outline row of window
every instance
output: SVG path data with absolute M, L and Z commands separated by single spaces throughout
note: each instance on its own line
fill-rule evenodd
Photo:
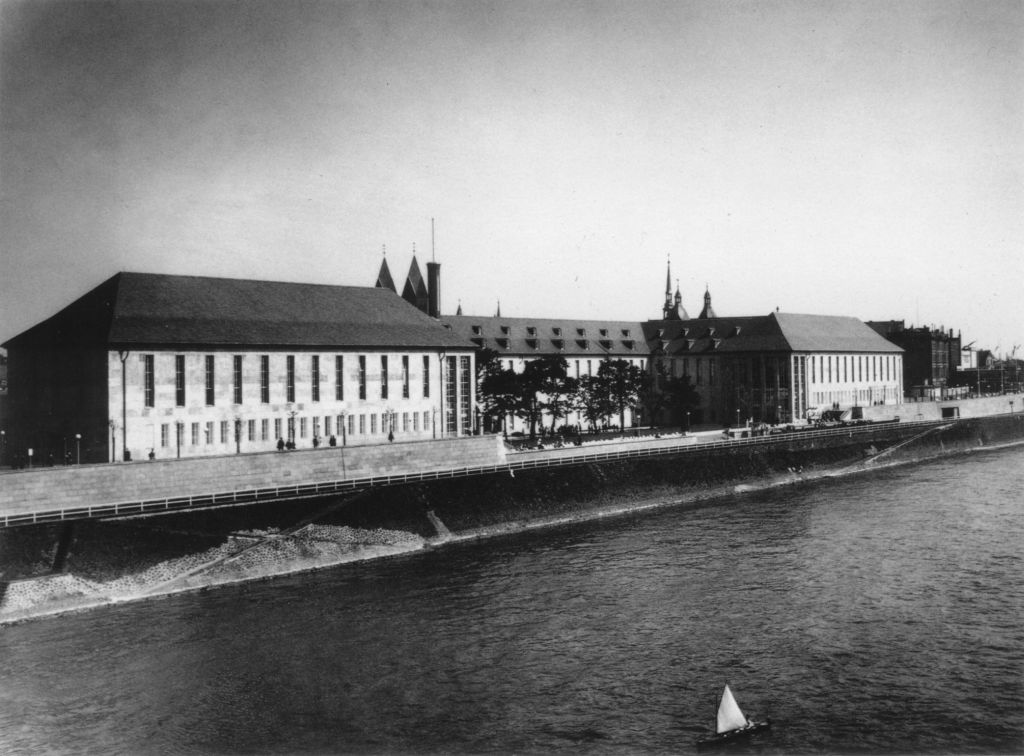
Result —
M 868 381 L 893 381 L 896 377 L 896 358 L 891 355 L 882 356 L 878 355 L 821 355 L 809 357 L 811 383 L 848 383 Z
M 244 441 L 248 442 L 305 439 L 310 438 L 320 440 L 327 437 L 342 435 L 352 436 L 370 434 L 430 431 L 431 425 L 430 411 L 417 412 L 353 414 L 349 415 L 250 419 L 245 421 L 193 422 L 188 424 L 189 436 L 185 437 L 186 423 L 165 423 L 160 426 L 160 446 L 166 448 L 187 443 L 192 446 L 221 444 L 228 445 Z M 269 434 L 273 421 L 273 435 Z
M 155 354 L 143 354 L 142 358 L 144 369 L 143 384 L 145 407 L 155 407 L 156 396 L 155 373 Z M 233 404 L 243 404 L 246 355 L 234 355 L 231 383 Z M 211 354 L 204 357 L 205 383 L 205 405 L 215 406 L 217 382 L 215 356 Z M 181 407 L 186 406 L 186 368 L 185 355 L 175 355 L 175 405 Z M 269 404 L 271 400 L 270 355 L 259 355 L 260 403 Z M 321 355 L 312 355 L 310 361 L 309 401 L 321 402 Z M 286 355 L 285 397 L 288 403 L 296 403 L 296 364 L 294 355 Z M 345 356 L 336 355 L 334 361 L 334 400 L 345 400 Z M 389 399 L 389 355 L 379 355 L 380 399 Z M 367 399 L 367 357 L 361 354 L 357 359 L 358 399 Z M 401 358 L 400 390 L 402 398 L 410 398 L 410 357 L 404 354 Z M 422 377 L 421 392 L 422 398 L 430 398 L 430 375 L 429 356 L 423 355 L 422 360 Z

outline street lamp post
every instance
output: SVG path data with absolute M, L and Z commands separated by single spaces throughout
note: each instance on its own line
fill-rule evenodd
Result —
M 690 431 L 690 412 L 688 409 L 685 414 L 686 416 L 686 425 L 685 432 L 688 434 Z
M 119 351 L 119 356 L 121 363 L 122 393 L 122 449 L 124 462 L 130 461 L 130 453 L 128 450 L 126 436 L 126 362 L 130 353 L 128 350 Z
M 75 434 L 76 444 L 76 464 L 80 466 L 80 446 L 81 436 L 80 432 Z
M 6 462 L 6 430 L 0 430 L 0 466 Z
M 736 413 L 736 426 L 740 428 L 740 410 L 741 409 L 737 408 Z

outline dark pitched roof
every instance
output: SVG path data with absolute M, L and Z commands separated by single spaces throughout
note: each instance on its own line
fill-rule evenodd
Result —
M 442 318 L 457 335 L 472 342 L 478 346 L 492 349 L 503 355 L 540 356 L 547 354 L 560 354 L 564 356 L 630 358 L 646 358 L 649 353 L 644 337 L 643 324 L 637 321 L 611 321 L 488 316 L 456 315 Z
M 766 316 L 650 321 L 644 324 L 645 334 L 653 351 L 661 348 L 667 355 L 682 356 L 693 353 L 806 352 L 837 352 L 898 353 L 902 350 L 878 335 L 864 323 L 853 317 L 773 313 Z
M 15 338 L 11 342 L 41 340 L 116 346 L 149 345 L 209 347 L 239 346 L 330 347 L 472 348 L 471 344 L 404 301 L 390 289 L 134 273 L 119 273 L 50 319 Z M 85 331 L 70 321 L 85 315 L 92 323 Z

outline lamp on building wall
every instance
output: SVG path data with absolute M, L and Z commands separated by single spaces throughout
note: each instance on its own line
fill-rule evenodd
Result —
M 75 434 L 76 444 L 76 464 L 80 465 L 80 448 L 81 436 L 80 432 Z

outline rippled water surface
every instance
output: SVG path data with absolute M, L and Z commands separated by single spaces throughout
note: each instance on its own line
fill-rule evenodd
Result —
M 698 509 L 674 509 L 468 544 L 387 560 L 0 628 L 0 752 L 134 753 L 255 752 L 689 752 L 710 722 L 721 686 L 728 681 L 747 714 L 772 717 L 774 729 L 739 752 L 1015 753 L 1024 751 L 1024 516 L 1024 448 L 1018 447 L 743 497 Z

